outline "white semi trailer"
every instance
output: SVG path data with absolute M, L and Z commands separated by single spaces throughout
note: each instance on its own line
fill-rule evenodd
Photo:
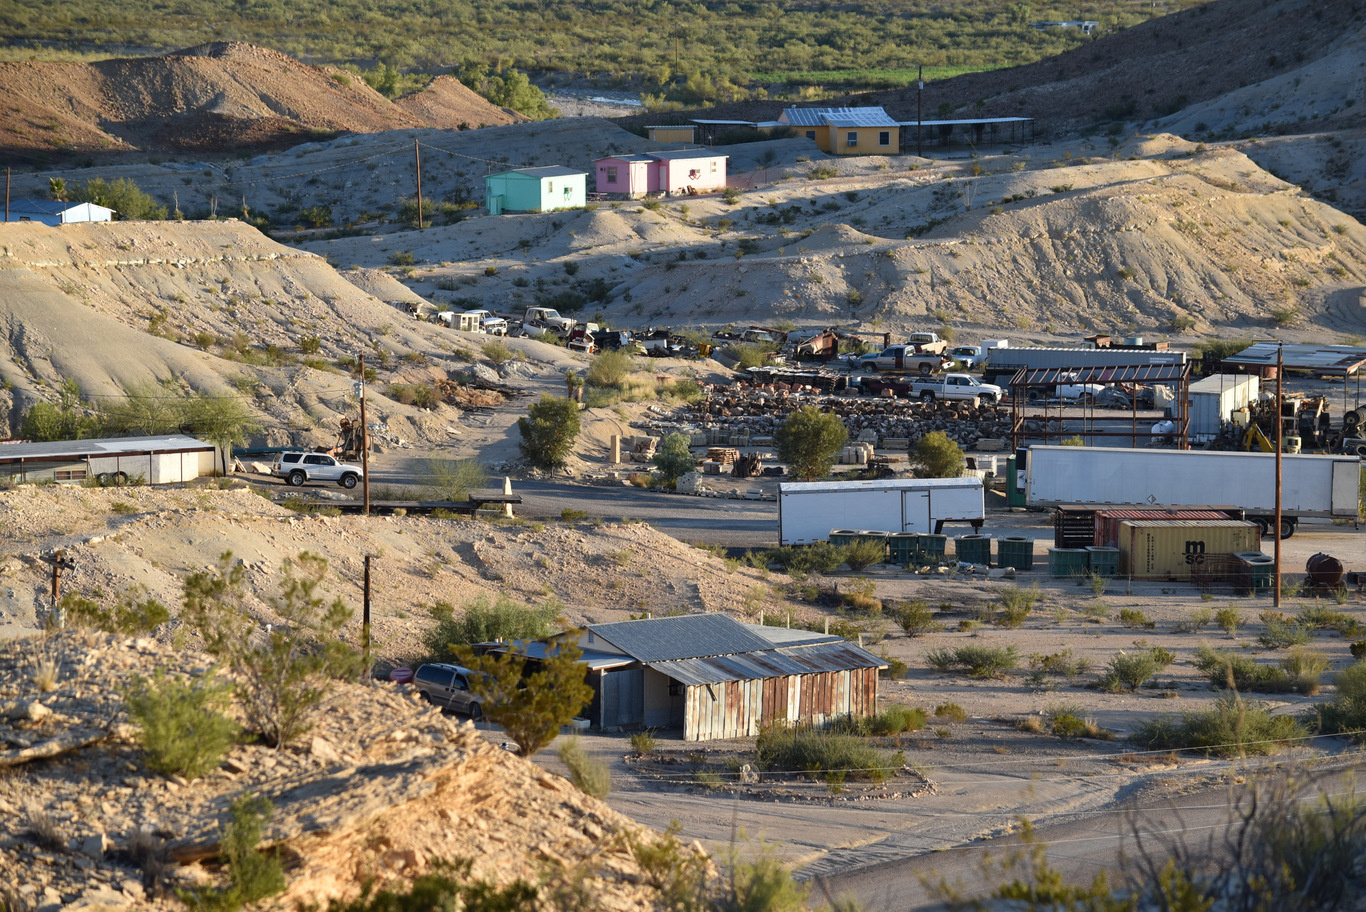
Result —
M 895 532 L 941 533 L 944 524 L 950 522 L 970 523 L 974 530 L 980 529 L 985 519 L 983 485 L 979 477 L 912 479 L 781 483 L 778 494 L 779 538 L 782 545 L 806 544 L 829 539 L 831 531 L 844 529 Z
M 1208 451 L 1049 446 L 1033 446 L 1016 454 L 1025 456 L 1023 475 L 1028 505 L 1042 507 L 1070 504 L 1105 506 L 1183 506 L 1213 504 L 1238 506 L 1268 534 L 1274 525 L 1276 495 L 1275 454 Z M 1282 457 L 1281 509 L 1282 515 L 1281 538 L 1291 537 L 1301 517 L 1354 519 L 1358 515 L 1361 466 L 1356 456 L 1286 455 Z

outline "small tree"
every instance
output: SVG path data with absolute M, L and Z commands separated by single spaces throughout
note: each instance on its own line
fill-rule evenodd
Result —
M 230 700 L 231 684 L 219 681 L 211 673 L 196 680 L 184 681 L 168 676 L 164 670 L 158 670 L 151 680 L 134 677 L 126 697 L 128 716 L 141 727 L 141 741 L 149 768 L 166 776 L 183 775 L 191 779 L 199 778 L 217 768 L 223 756 L 232 745 L 239 730 L 237 723 L 221 713 Z
M 919 467 L 916 474 L 920 477 L 945 478 L 955 478 L 962 475 L 966 464 L 962 449 L 944 431 L 934 431 L 921 437 L 916 446 L 916 451 Z
M 674 432 L 665 436 L 652 460 L 667 486 L 675 484 L 680 476 L 694 470 L 696 463 L 690 448 L 690 437 L 680 432 Z
M 470 458 L 460 460 L 440 459 L 428 459 L 426 465 L 428 489 L 436 499 L 451 501 L 465 501 L 471 491 L 485 486 L 488 481 L 488 475 L 484 467 L 476 459 Z
M 518 745 L 518 756 L 530 757 L 551 742 L 561 727 L 577 716 L 593 697 L 592 689 L 585 681 L 585 667 L 579 663 L 582 652 L 576 644 L 561 644 L 537 664 L 535 671 L 527 673 L 525 657 L 514 654 L 490 654 L 476 657 L 471 650 L 462 650 L 462 663 L 476 673 L 471 680 L 471 690 L 484 701 L 483 708 L 486 718 L 505 729 Z
M 76 440 L 98 435 L 98 422 L 86 412 L 90 406 L 81 400 L 79 383 L 68 377 L 60 387 L 58 403 L 36 402 L 25 411 L 21 420 L 21 435 L 35 441 Z
M 283 564 L 281 593 L 270 602 L 279 619 L 262 633 L 257 630 L 258 624 L 245 607 L 244 568 L 226 552 L 217 567 L 192 574 L 185 582 L 184 621 L 203 638 L 205 650 L 228 668 L 239 681 L 238 693 L 249 728 L 272 747 L 285 744 L 309 730 L 308 715 L 322 700 L 335 678 L 358 675 L 363 665 L 362 655 L 339 637 L 353 613 L 339 598 L 328 604 L 317 591 L 327 572 L 327 560 L 306 551 Z
M 810 481 L 828 475 L 840 450 L 847 441 L 847 432 L 838 415 L 824 412 L 813 406 L 805 406 L 792 413 L 775 432 L 774 439 L 779 459 L 788 464 L 799 480 Z
M 75 202 L 88 202 L 114 210 L 119 220 L 163 220 L 167 218 L 167 209 L 142 190 L 130 179 L 124 178 L 107 181 L 102 178 L 93 178 L 82 185 L 77 185 L 69 191 L 70 199 Z
M 522 438 L 518 448 L 533 466 L 550 471 L 563 466 L 566 462 L 581 428 L 578 403 L 544 394 L 539 401 L 530 407 L 528 416 L 518 419 L 518 428 Z
M 545 637 L 554 632 L 564 605 L 556 599 L 550 599 L 538 606 L 527 606 L 516 602 L 501 593 L 492 605 L 486 595 L 481 595 L 463 606 L 463 612 L 459 617 L 450 603 L 438 602 L 430 610 L 437 623 L 423 635 L 422 640 L 430 662 L 454 662 L 460 649 L 471 644 Z

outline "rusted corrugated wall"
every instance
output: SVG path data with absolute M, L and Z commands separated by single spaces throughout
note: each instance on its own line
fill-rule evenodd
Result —
M 693 685 L 686 688 L 684 731 L 686 741 L 756 736 L 764 724 L 775 723 L 822 725 L 840 716 L 873 714 L 876 710 L 878 679 L 876 667 L 822 673 Z

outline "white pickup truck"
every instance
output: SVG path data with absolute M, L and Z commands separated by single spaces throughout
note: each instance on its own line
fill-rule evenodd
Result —
M 950 361 L 940 354 L 920 354 L 910 345 L 893 345 L 878 353 L 865 355 L 851 360 L 851 366 L 874 371 L 894 371 L 917 372 L 923 375 L 928 375 L 949 365 Z
M 573 318 L 560 315 L 556 309 L 536 306 L 527 307 L 523 320 L 522 331 L 526 333 L 548 330 L 563 333 L 571 331 L 575 322 Z
M 924 401 L 931 402 L 937 399 L 967 401 L 974 401 L 980 405 L 995 405 L 1001 401 L 1004 394 L 1001 387 L 982 383 L 970 375 L 961 373 L 950 373 L 937 380 L 911 380 L 910 395 Z

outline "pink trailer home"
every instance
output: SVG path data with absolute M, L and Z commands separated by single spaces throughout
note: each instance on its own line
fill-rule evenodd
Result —
M 650 193 L 692 194 L 718 191 L 725 188 L 727 179 L 726 161 L 728 157 L 705 149 L 694 149 L 640 154 L 625 154 L 595 161 L 596 192 L 622 195 L 629 199 L 641 198 Z

